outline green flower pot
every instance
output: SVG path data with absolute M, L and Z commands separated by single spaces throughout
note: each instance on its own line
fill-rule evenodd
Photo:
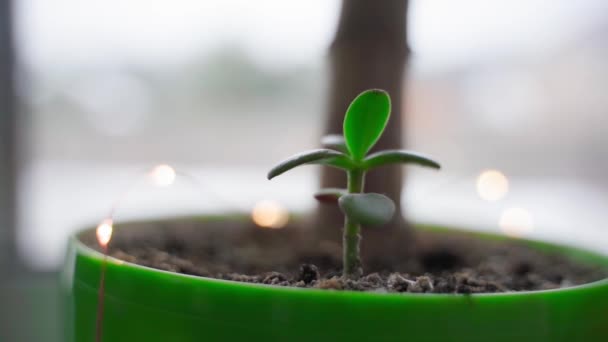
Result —
M 447 341 L 569 341 L 608 341 L 608 279 L 566 289 L 511 293 L 464 295 L 430 294 L 387 294 L 291 288 L 233 282 L 166 272 L 108 258 L 105 288 L 105 309 L 103 325 L 103 341 L 173 341 Z M 68 329 L 67 341 L 95 341 L 98 292 L 104 256 L 83 244 L 75 234 L 69 241 L 69 254 L 64 273 Z M 608 257 L 573 248 L 529 241 L 531 247 L 563 254 L 583 262 L 608 268 Z M 475 234 L 485 238 L 504 238 L 485 234 Z M 434 228 L 439 234 L 443 230 Z

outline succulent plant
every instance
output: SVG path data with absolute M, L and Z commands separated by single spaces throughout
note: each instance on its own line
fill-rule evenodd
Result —
M 437 169 L 441 166 L 431 158 L 418 153 L 404 150 L 384 150 L 368 154 L 383 133 L 390 117 L 391 107 L 390 96 L 384 90 L 372 89 L 363 92 L 354 99 L 347 110 L 343 125 L 343 135 L 329 135 L 322 138 L 322 145 L 326 148 L 311 150 L 297 154 L 281 162 L 269 171 L 267 179 L 271 179 L 297 166 L 311 164 L 324 165 L 344 170 L 347 174 L 347 185 L 345 189 L 329 188 L 318 191 L 314 196 L 321 201 L 336 201 L 345 217 L 343 232 L 343 276 L 347 278 L 358 278 L 362 273 L 359 245 L 361 226 L 371 226 L 385 224 L 391 220 L 395 211 L 395 206 L 392 200 L 383 194 L 373 193 L 364 193 L 365 174 L 371 169 L 385 165 L 399 163 L 414 164 Z

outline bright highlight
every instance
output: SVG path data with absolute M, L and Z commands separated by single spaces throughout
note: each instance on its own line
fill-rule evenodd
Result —
M 513 237 L 521 237 L 531 232 L 534 228 L 534 224 L 532 216 L 528 211 L 522 208 L 509 208 L 504 211 L 501 216 L 499 221 L 499 225 L 504 234 Z
M 252 219 L 256 225 L 266 228 L 272 228 L 277 229 L 282 228 L 288 223 L 289 219 L 289 214 L 287 210 L 281 205 L 275 201 L 271 201 L 265 200 L 257 203 L 254 207 L 252 211 Z
M 499 200 L 503 198 L 507 195 L 509 188 L 509 183 L 507 178 L 504 174 L 497 170 L 487 170 L 482 172 L 479 176 L 477 180 L 477 190 L 478 194 L 483 200 L 490 201 L 495 201 Z
M 98 242 L 101 247 L 106 248 L 111 239 L 113 231 L 113 222 L 111 219 L 107 219 L 105 220 L 99 224 L 96 230 L 96 234 Z
M 170 166 L 165 164 L 161 164 L 153 168 L 149 175 L 152 181 L 156 186 L 163 187 L 171 186 L 174 182 L 176 178 L 176 173 L 174 169 Z

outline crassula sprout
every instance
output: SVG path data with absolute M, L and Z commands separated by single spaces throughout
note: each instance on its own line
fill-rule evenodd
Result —
M 330 135 L 323 138 L 322 143 L 325 148 L 303 152 L 281 162 L 267 173 L 269 180 L 297 166 L 308 164 L 326 165 L 344 170 L 347 174 L 347 189 L 322 189 L 314 196 L 320 201 L 337 201 L 345 217 L 343 233 L 343 276 L 347 278 L 358 278 L 362 273 L 359 244 L 361 226 L 383 225 L 391 220 L 395 211 L 395 206 L 391 199 L 380 193 L 364 193 L 365 174 L 371 169 L 388 164 L 409 163 L 439 169 L 440 165 L 429 157 L 409 151 L 401 150 L 385 150 L 367 154 L 380 138 L 390 117 L 391 105 L 389 94 L 383 90 L 374 89 L 363 92 L 354 99 L 347 110 L 343 125 L 343 137 L 339 135 Z

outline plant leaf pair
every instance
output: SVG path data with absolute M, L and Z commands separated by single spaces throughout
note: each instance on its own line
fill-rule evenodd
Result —
M 347 189 L 335 188 L 324 188 L 317 191 L 314 195 L 315 199 L 316 199 L 321 202 L 336 203 L 338 202 L 339 198 L 343 196 L 348 194 L 348 193 Z
M 341 211 L 353 222 L 357 224 L 368 225 L 381 225 L 390 221 L 394 214 L 395 210 L 395 206 L 393 201 L 385 195 L 374 193 L 350 194 L 346 189 L 334 188 L 324 188 L 315 193 L 314 197 L 321 202 L 338 202 Z
M 381 225 L 390 221 L 394 215 L 395 209 L 395 204 L 391 199 L 384 195 L 376 193 L 364 193 L 360 194 L 348 194 L 340 197 L 338 202 L 341 210 L 349 219 L 358 224 L 365 225 Z
M 346 189 L 332 188 L 326 188 L 320 190 L 315 193 L 315 198 L 320 202 L 338 203 L 342 212 L 354 223 L 366 225 L 381 225 L 386 223 L 391 220 L 395 212 L 395 205 L 391 199 L 383 195 L 374 193 L 350 194 Z

